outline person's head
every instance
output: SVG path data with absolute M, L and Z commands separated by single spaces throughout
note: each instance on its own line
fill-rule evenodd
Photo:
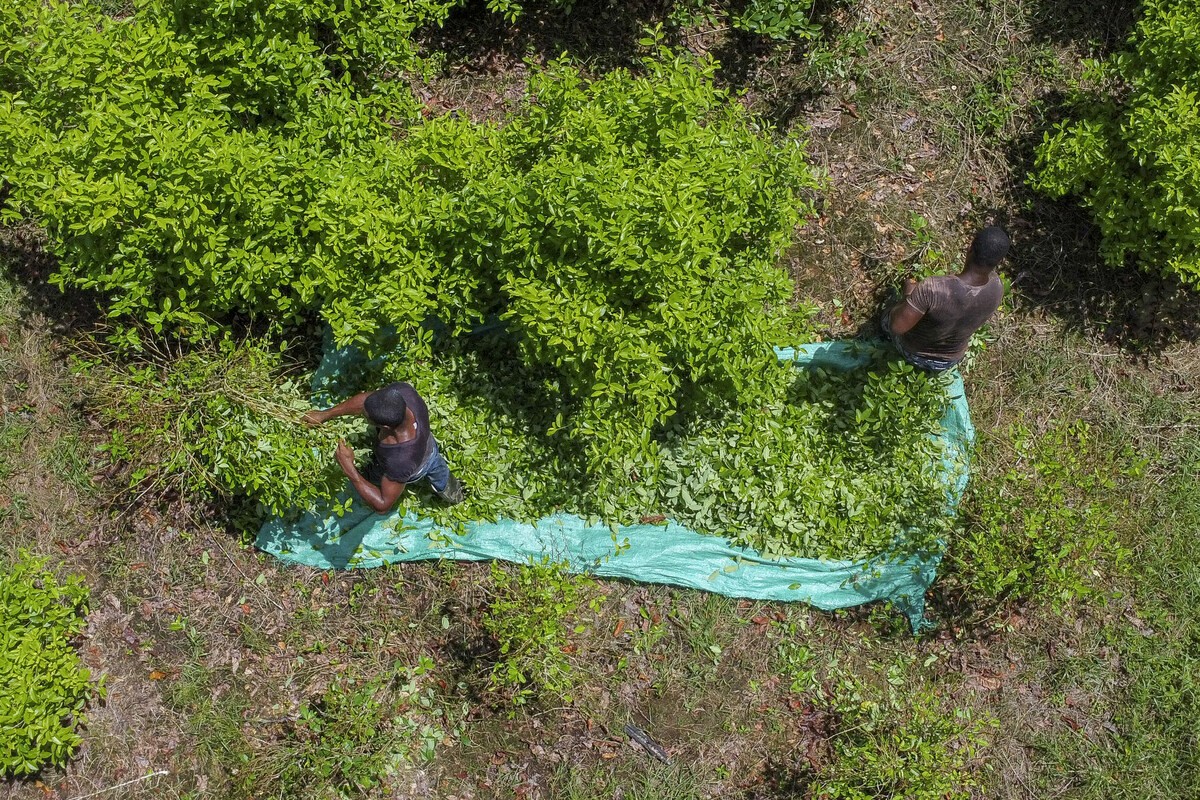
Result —
M 1010 246 L 1010 239 L 1006 232 L 998 226 L 989 226 L 979 231 L 976 235 L 968 252 L 967 261 L 967 266 L 985 270 L 994 270 L 1007 254 Z
M 375 425 L 387 427 L 398 427 L 403 423 L 407 409 L 407 404 L 403 396 L 399 383 L 394 383 L 371 393 L 365 400 L 363 406 L 367 419 Z

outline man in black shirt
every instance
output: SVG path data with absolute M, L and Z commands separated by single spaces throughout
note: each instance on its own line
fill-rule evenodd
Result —
M 1009 237 L 1001 228 L 992 226 L 981 230 L 972 241 L 963 270 L 956 275 L 930 277 L 917 283 L 910 279 L 905 282 L 903 298 L 882 317 L 882 328 L 907 362 L 932 371 L 947 370 L 959 363 L 965 355 L 972 334 L 991 317 L 1002 301 L 1003 287 L 996 269 L 1009 250 Z
M 379 487 L 361 475 L 354 464 L 354 452 L 344 440 L 339 442 L 335 458 L 362 499 L 378 513 L 384 513 L 393 508 L 409 482 L 427 478 L 438 497 L 453 505 L 464 500 L 461 484 L 451 473 L 429 428 L 428 410 L 423 400 L 408 383 L 396 382 L 374 392 L 360 393 L 325 411 L 311 411 L 305 414 L 304 421 L 314 425 L 321 424 L 332 418 L 350 414 L 362 414 L 379 429 L 375 457 L 382 474 Z

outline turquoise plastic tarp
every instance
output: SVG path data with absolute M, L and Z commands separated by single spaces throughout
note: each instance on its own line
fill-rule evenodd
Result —
M 348 487 L 341 499 L 352 498 L 351 511 L 339 517 L 328 509 L 311 510 L 293 521 L 270 520 L 258 531 L 257 547 L 286 561 L 322 569 L 370 568 L 386 564 L 430 559 L 531 561 L 546 558 L 565 563 L 570 571 L 603 577 L 687 587 L 739 598 L 804 602 L 828 611 L 878 600 L 889 600 L 908 617 L 915 631 L 925 627 L 923 596 L 935 578 L 941 551 L 898 560 L 853 561 L 799 558 L 766 559 L 754 550 L 674 524 L 611 527 L 568 514 L 559 514 L 528 523 L 506 519 L 468 523 L 459 534 L 413 512 L 377 514 L 360 502 Z M 946 486 L 947 514 L 956 511 L 968 478 L 968 460 L 974 433 L 960 375 L 954 370 L 948 383 L 949 402 L 938 440 L 943 444 L 942 463 Z M 867 362 L 876 353 L 873 344 L 839 341 L 775 348 L 778 358 L 800 366 L 847 370 Z M 356 357 L 352 349 L 329 352 L 313 384 Z

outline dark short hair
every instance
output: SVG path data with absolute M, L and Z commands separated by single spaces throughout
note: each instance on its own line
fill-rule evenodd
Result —
M 973 264 L 989 268 L 993 268 L 999 264 L 1007 254 L 1010 247 L 1010 239 L 1007 233 L 1001 228 L 997 226 L 989 226 L 979 231 L 976 235 L 970 248 L 970 259 Z
M 364 410 L 369 421 L 377 425 L 395 427 L 403 423 L 408 408 L 402 392 L 400 383 L 393 383 L 370 394 L 364 401 Z

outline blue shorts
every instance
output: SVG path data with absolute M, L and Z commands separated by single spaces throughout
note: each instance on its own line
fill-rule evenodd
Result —
M 418 469 L 405 483 L 411 483 L 426 477 L 435 491 L 444 493 L 449 483 L 451 475 L 447 462 L 440 452 L 436 440 L 431 440 L 431 452 L 425 461 Z

